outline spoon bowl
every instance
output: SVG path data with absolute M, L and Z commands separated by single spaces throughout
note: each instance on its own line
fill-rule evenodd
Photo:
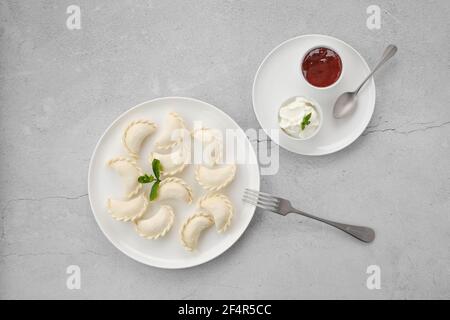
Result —
M 358 95 L 353 92 L 345 92 L 339 96 L 335 103 L 335 108 L 334 106 L 333 113 L 335 118 L 340 118 L 353 112 L 357 103 L 357 96 Z

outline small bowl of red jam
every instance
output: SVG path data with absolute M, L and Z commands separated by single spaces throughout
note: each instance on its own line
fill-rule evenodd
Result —
M 311 49 L 305 54 L 301 62 L 300 70 L 306 81 L 313 87 L 321 89 L 329 88 L 335 85 L 341 77 L 343 69 L 342 61 L 338 53 L 333 49 L 323 46 L 319 46 Z

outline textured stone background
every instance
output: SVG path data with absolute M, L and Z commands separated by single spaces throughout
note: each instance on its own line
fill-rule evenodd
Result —
M 450 298 L 450 137 L 449 80 L 448 1 L 260 1 L 150 1 L 64 0 L 14 1 L 2 0 L 0 4 L 0 208 L 1 212 L 0 273 L 0 298 L 374 298 Z M 364 245 L 329 227 L 296 216 L 282 217 L 258 211 L 244 236 L 226 253 L 209 263 L 187 270 L 161 270 L 137 263 L 116 250 L 103 235 L 94 220 L 88 201 L 86 180 L 89 160 L 97 140 L 110 122 L 133 105 L 155 97 L 171 95 L 191 96 L 217 105 L 230 115 L 244 128 L 259 127 L 251 108 L 251 88 L 254 75 L 261 60 L 274 46 L 291 37 L 310 33 L 322 33 L 340 38 L 354 46 L 373 67 L 387 43 L 395 43 L 400 47 L 397 57 L 376 76 L 377 104 L 373 119 L 363 136 L 345 150 L 332 155 L 316 158 L 302 157 L 280 149 L 281 168 L 277 176 L 262 176 L 262 189 L 295 199 L 303 210 L 339 220 L 374 226 L 378 233 L 376 243 Z M 366 27 L 366 7 L 376 3 L 382 8 L 382 28 L 373 32 Z M 82 290 L 67 290 L 66 285 L 66 267 L 72 264 L 80 265 L 82 275 Z M 71 3 L 81 6 L 82 29 L 71 31 L 66 28 L 66 9 Z M 372 264 L 381 266 L 382 290 L 367 290 L 366 285 L 366 267 Z

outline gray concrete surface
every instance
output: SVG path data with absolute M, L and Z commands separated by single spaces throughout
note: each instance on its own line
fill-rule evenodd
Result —
M 116 1 L 96 0 L 2 1 L 0 5 L 0 207 L 1 211 L 0 274 L 0 298 L 134 298 L 190 299 L 201 298 L 388 298 L 450 298 L 450 143 L 448 1 L 297 1 Z M 323 33 L 343 39 L 359 50 L 371 66 L 375 63 L 385 45 L 392 42 L 399 46 L 399 56 L 377 75 L 377 107 L 369 127 L 361 138 L 340 153 L 317 158 L 302 157 L 280 149 L 281 169 L 277 175 L 262 177 L 262 189 L 297 199 L 304 210 L 340 220 L 374 226 L 379 238 L 371 245 L 364 245 L 329 227 L 294 216 L 284 218 L 258 211 L 248 230 L 236 245 L 217 259 L 193 269 L 173 271 L 156 269 L 137 263 L 116 250 L 103 235 L 95 222 L 88 202 L 86 178 L 90 156 L 99 137 L 112 120 L 133 105 L 155 97 L 172 95 L 191 96 L 217 105 L 229 114 L 244 128 L 260 127 L 251 109 L 251 88 L 254 75 L 261 60 L 277 44 L 293 36 L 310 33 Z M 375 3 L 382 8 L 382 26 L 379 31 L 366 28 L 366 7 Z M 81 6 L 82 30 L 66 29 L 66 7 L 72 4 Z M 381 267 L 381 290 L 367 290 L 366 267 L 373 264 Z M 81 290 L 67 290 L 67 265 L 79 265 L 81 269 Z

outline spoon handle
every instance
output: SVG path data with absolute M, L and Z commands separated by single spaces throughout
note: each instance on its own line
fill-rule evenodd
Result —
M 359 87 L 356 89 L 355 94 L 357 94 L 364 85 L 380 67 L 391 58 L 394 56 L 397 51 L 398 50 L 396 46 L 391 44 L 386 48 L 381 59 L 370 74 L 366 77 Z

